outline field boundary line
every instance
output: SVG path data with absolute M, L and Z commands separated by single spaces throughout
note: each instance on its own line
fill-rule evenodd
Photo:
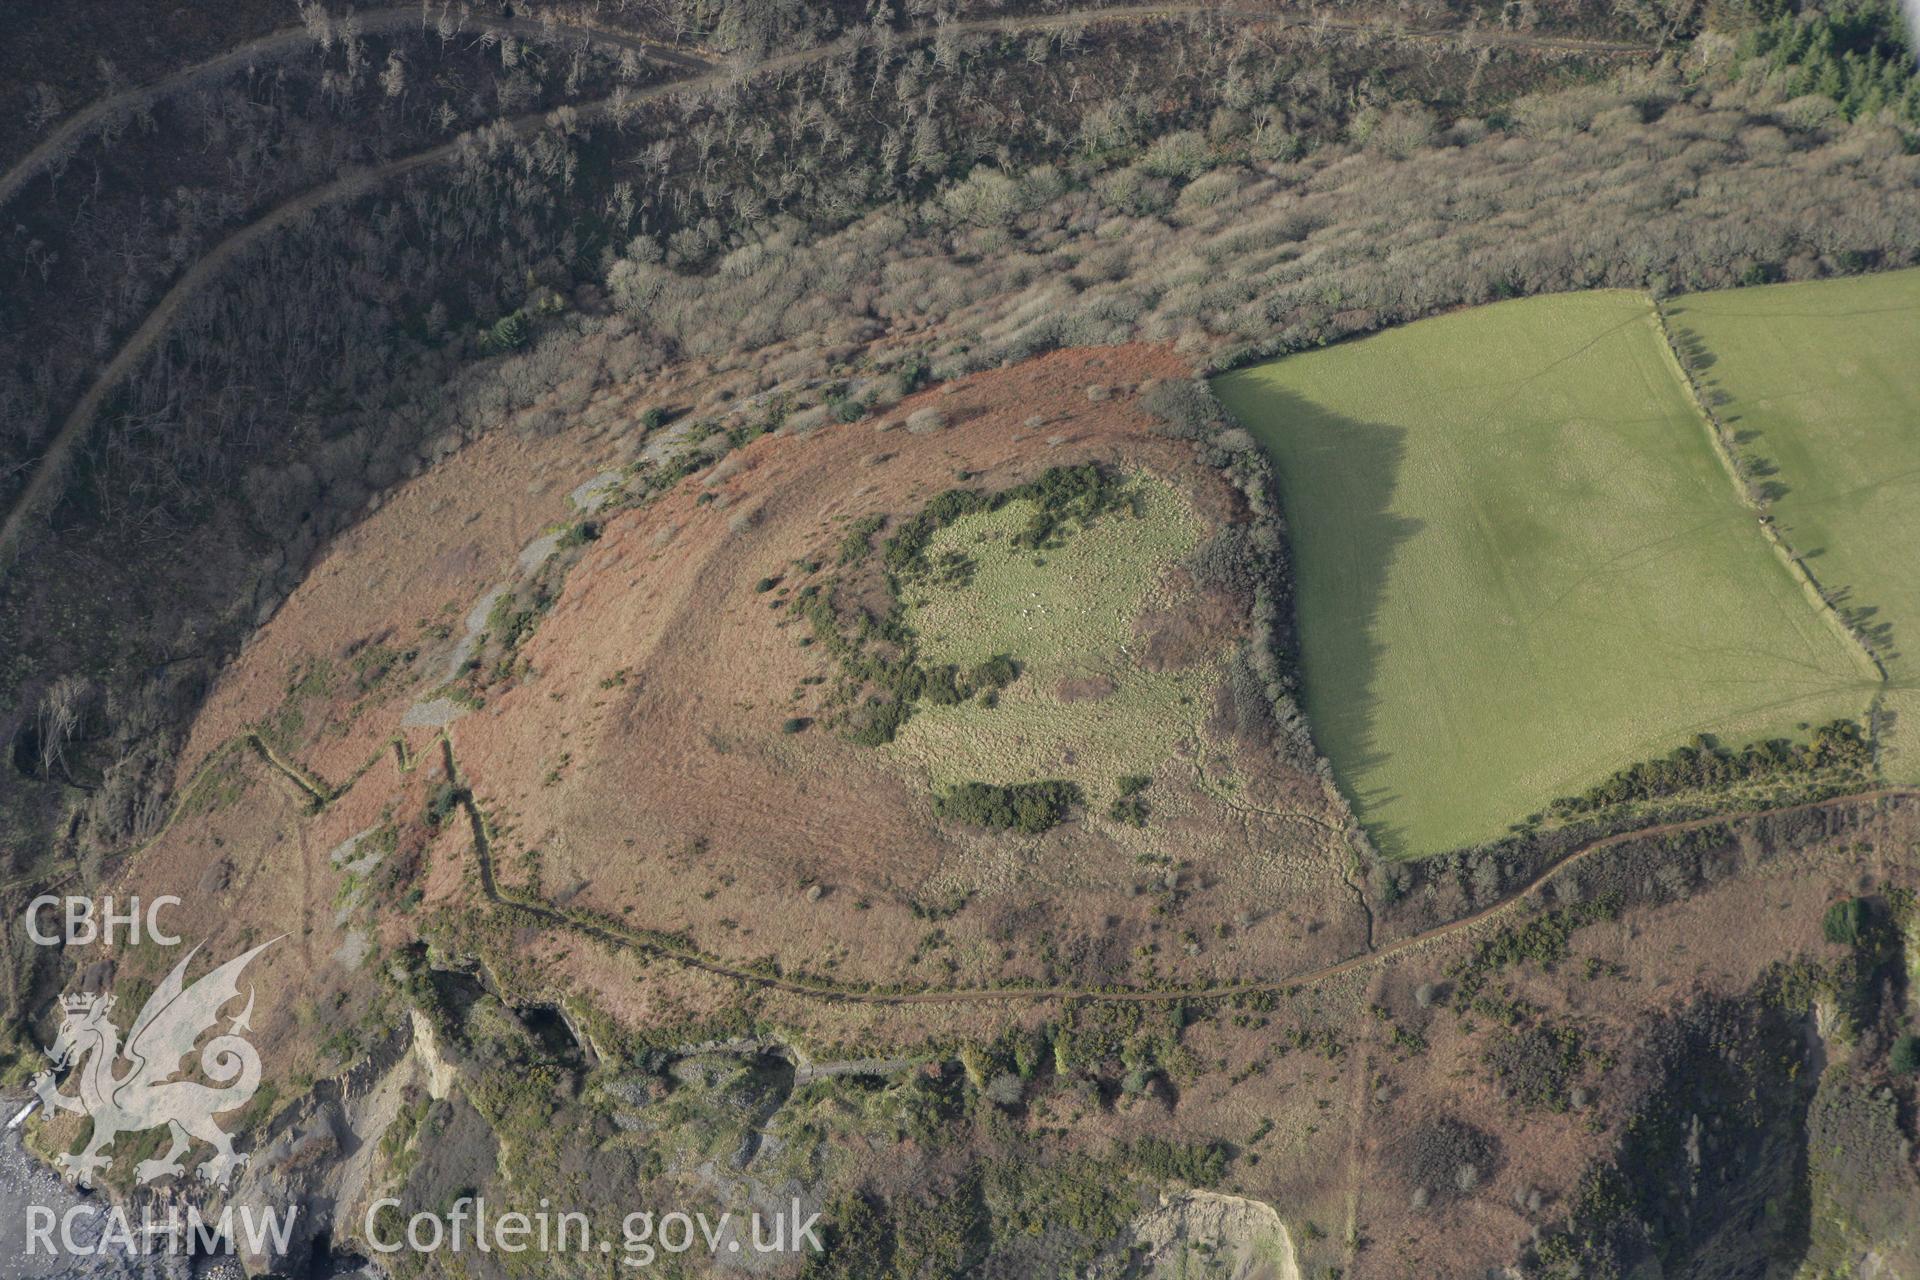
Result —
M 269 747 L 255 730 L 240 732 L 209 753 L 183 786 L 161 827 L 121 854 L 110 856 L 121 872 L 168 833 L 214 771 L 236 751 L 247 751 L 310 798 L 310 812 L 317 812 L 348 793 L 382 756 L 392 755 L 398 775 L 415 771 L 424 753 L 438 746 L 446 781 L 455 788 L 454 801 L 470 821 L 477 878 L 484 898 L 496 907 L 525 914 L 557 928 L 754 987 L 823 1002 L 883 1006 L 1045 1001 L 1152 1004 L 1267 994 L 1286 995 L 1293 989 L 1326 982 L 1388 963 L 1487 924 L 1528 903 L 1570 867 L 1626 843 L 1769 817 L 1920 798 L 1920 786 L 1888 786 L 1779 807 L 1746 809 L 1620 831 L 1588 841 L 1542 868 L 1534 877 L 1482 909 L 1327 964 L 1281 976 L 1166 988 L 1064 986 L 1060 985 L 892 989 L 768 973 L 701 952 L 659 933 L 604 919 L 573 914 L 544 901 L 501 890 L 495 878 L 487 819 L 458 768 L 450 731 L 443 726 L 420 751 L 409 751 L 401 735 L 391 735 L 345 783 L 334 788 Z M 35 882 L 61 884 L 77 874 L 69 869 L 49 882 L 35 874 L 0 885 L 0 892 L 29 887 Z
M 1569 867 L 1629 842 L 1775 816 L 1920 796 L 1920 787 L 1887 787 L 1774 808 L 1738 811 L 1643 827 L 1599 837 L 1570 851 L 1524 884 L 1479 911 L 1321 966 L 1282 977 L 1159 989 L 1124 987 L 1022 986 L 897 990 L 766 973 L 670 942 L 664 935 L 609 920 L 572 914 L 541 900 L 501 891 L 494 874 L 488 825 L 471 788 L 460 777 L 450 732 L 439 737 L 447 780 L 456 788 L 456 803 L 466 811 L 472 831 L 476 868 L 482 893 L 491 902 L 620 948 L 630 949 L 762 989 L 829 1002 L 872 1005 L 945 1004 L 1054 1000 L 1105 1003 L 1160 1003 L 1187 1000 L 1229 999 L 1243 995 L 1274 994 L 1356 973 L 1493 921 L 1529 901 Z
M 1804 559 L 1779 530 L 1768 501 L 1755 492 L 1741 472 L 1731 435 L 1681 349 L 1662 300 L 1651 294 L 1646 295 L 1660 331 L 1667 358 L 1680 377 L 1706 429 L 1715 455 L 1744 505 L 1756 513 L 1756 523 L 1774 553 L 1818 611 L 1841 634 L 1878 687 L 1870 697 L 1866 714 L 1877 767 L 1879 752 L 1876 725 L 1881 697 L 1892 678 L 1871 641 L 1843 617 Z

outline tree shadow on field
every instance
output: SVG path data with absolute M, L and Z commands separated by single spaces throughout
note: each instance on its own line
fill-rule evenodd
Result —
M 1397 750 L 1411 749 L 1383 735 L 1378 680 L 1385 647 L 1378 630 L 1389 570 L 1401 546 L 1421 530 L 1424 522 L 1397 513 L 1391 508 L 1407 452 L 1405 427 L 1354 419 L 1290 391 L 1238 375 L 1227 375 L 1216 384 L 1222 399 L 1266 449 L 1278 473 L 1293 576 L 1291 591 L 1295 660 L 1315 742 L 1382 855 L 1399 858 L 1408 852 L 1405 826 L 1379 820 L 1381 810 L 1406 798 L 1373 780 L 1375 772 Z
M 1737 396 L 1717 379 L 1701 375 L 1717 362 L 1703 334 L 1683 324 L 1674 324 L 1671 329 L 1676 352 L 1695 380 L 1708 407 L 1728 434 L 1728 444 L 1749 494 L 1765 509 L 1794 492 L 1781 478 L 1781 468 L 1762 452 L 1763 431 L 1744 423 Z M 1817 592 L 1876 663 L 1882 666 L 1899 659 L 1893 624 L 1877 606 L 1855 603 L 1853 586 L 1829 581 L 1815 562 L 1826 554 L 1824 546 L 1801 549 L 1793 545 L 1796 531 L 1791 524 L 1777 522 L 1774 526 Z M 1666 313 L 1670 321 L 1687 314 L 1687 306 L 1670 306 Z
M 1681 323 L 1669 326 L 1674 353 L 1688 374 L 1704 407 L 1726 433 L 1724 443 L 1752 497 L 1764 504 L 1786 497 L 1791 490 L 1779 477 L 1781 468 L 1758 447 L 1764 433 L 1752 427 L 1736 427 L 1744 417 L 1733 409 L 1737 401 L 1732 391 L 1723 386 L 1719 378 L 1707 374 L 1719 361 L 1700 332 Z M 1685 305 L 1670 305 L 1665 311 L 1670 322 L 1688 313 Z

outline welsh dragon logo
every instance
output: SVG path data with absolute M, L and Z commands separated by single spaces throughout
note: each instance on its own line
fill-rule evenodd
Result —
M 35 1076 L 32 1087 L 50 1115 L 56 1108 L 92 1117 L 92 1137 L 83 1152 L 57 1158 L 69 1177 L 86 1187 L 114 1158 L 104 1153 L 118 1136 L 168 1126 L 172 1145 L 162 1158 L 142 1160 L 135 1168 L 136 1184 L 183 1172 L 181 1158 L 195 1138 L 214 1147 L 214 1156 L 198 1168 L 200 1178 L 224 1186 L 248 1157 L 238 1153 L 213 1117 L 246 1105 L 260 1085 L 261 1066 L 257 1051 L 238 1033 L 249 1030 L 254 1000 L 249 987 L 246 1007 L 200 1051 L 200 1069 L 214 1086 L 174 1077 L 203 1034 L 219 1021 L 221 1009 L 240 994 L 239 979 L 247 964 L 277 938 L 222 964 L 188 987 L 183 978 L 197 947 L 179 962 L 146 1003 L 128 1033 L 124 1048 L 110 1016 L 113 996 L 93 993 L 62 997 L 64 1020 L 48 1056 L 54 1067 Z M 54 1073 L 76 1064 L 77 1097 L 59 1093 Z

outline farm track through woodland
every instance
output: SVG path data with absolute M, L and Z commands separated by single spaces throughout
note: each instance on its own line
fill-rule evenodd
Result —
M 389 180 L 454 157 L 472 131 L 447 143 L 337 178 L 278 206 L 213 247 L 171 286 L 67 415 L 0 527 L 0 576 L 9 568 L 36 513 L 56 503 L 71 460 L 108 395 L 160 341 L 183 304 L 245 251 L 322 205 L 363 195 Z M 1357 19 L 1189 4 L 1082 9 L 1049 15 L 962 21 L 896 33 L 899 44 L 919 44 L 945 35 L 1016 34 L 1110 23 L 1208 17 L 1301 33 L 1527 51 L 1568 56 L 1641 57 L 1659 53 L 1659 46 L 1536 35 L 1500 30 L 1434 30 Z M 95 128 L 144 102 L 313 39 L 304 29 L 269 35 L 147 87 L 102 100 L 77 114 L 0 179 L 0 206 L 34 175 Z M 675 48 L 618 32 L 516 20 L 511 27 L 524 32 L 577 31 L 696 73 L 625 95 L 626 108 L 792 70 L 855 50 L 872 38 L 865 32 L 739 68 L 721 67 Z M 498 120 L 518 135 L 532 134 L 550 122 L 552 110 Z M 420 12 L 410 7 L 361 14 L 362 29 L 377 19 L 383 28 Z M 603 115 L 614 106 L 613 98 L 567 105 L 581 116 Z
M 0 207 L 4 207 L 34 178 L 51 169 L 59 169 L 90 136 L 127 119 L 160 100 L 232 72 L 272 63 L 293 55 L 317 43 L 312 33 L 302 25 L 261 36 L 151 83 L 97 99 L 69 117 L 0 176 Z M 478 36 L 488 31 L 508 31 L 550 38 L 568 32 L 633 50 L 658 61 L 693 72 L 712 70 L 712 62 L 675 46 L 618 31 L 557 20 L 552 25 L 524 18 L 487 23 L 455 32 L 454 38 Z M 353 15 L 355 34 L 372 34 L 418 24 L 425 30 L 433 30 L 417 4 L 362 11 Z

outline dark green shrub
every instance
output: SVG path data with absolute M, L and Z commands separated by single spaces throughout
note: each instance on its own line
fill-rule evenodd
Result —
M 911 713 L 911 703 L 899 701 L 873 701 L 859 711 L 847 738 L 857 745 L 876 747 L 892 741 Z
M 594 521 L 582 521 L 573 525 L 562 535 L 557 544 L 557 549 L 565 550 L 581 546 L 588 542 L 597 540 L 600 536 L 600 526 Z
M 856 521 L 847 527 L 838 550 L 838 562 L 843 565 L 850 564 L 863 558 L 870 549 L 869 540 L 884 525 L 886 517 L 881 514 L 873 514 Z
M 1827 910 L 1822 921 L 1822 932 L 1827 941 L 1835 945 L 1852 947 L 1858 944 L 1868 922 L 1867 906 L 1865 900 L 1860 898 L 1850 898 L 1833 903 Z
M 1151 1179 L 1160 1182 L 1177 1182 L 1199 1187 L 1208 1187 L 1218 1184 L 1225 1174 L 1228 1155 L 1226 1148 L 1219 1142 L 1188 1144 L 1153 1138 L 1143 1138 L 1135 1141 L 1118 1143 L 1116 1153 L 1120 1159 Z
M 1889 1065 L 1892 1072 L 1897 1075 L 1911 1075 L 1920 1074 L 1920 1036 L 1913 1033 L 1902 1034 L 1895 1042 L 1889 1056 Z
M 1570 1087 L 1582 1064 L 1581 1038 L 1575 1027 L 1543 1018 L 1519 1029 L 1507 1029 L 1495 1034 L 1482 1059 L 1506 1095 L 1525 1108 L 1565 1112 L 1570 1104 Z
M 1780 739 L 1751 743 L 1735 753 L 1707 735 L 1698 735 L 1692 744 L 1677 748 L 1667 756 L 1634 764 L 1579 795 L 1555 799 L 1547 808 L 1556 819 L 1601 811 L 1616 805 L 1668 797 L 1695 790 L 1717 790 L 1745 783 L 1833 772 L 1859 772 L 1872 767 L 1872 747 L 1859 723 L 1843 719 L 1818 727 L 1804 746 Z
M 903 397 L 913 394 L 930 380 L 931 366 L 926 356 L 917 352 L 905 358 L 894 374 L 897 393 Z
M 1118 795 L 1109 808 L 1108 815 L 1112 820 L 1136 827 L 1145 827 L 1149 810 L 1148 803 L 1141 794 L 1151 782 L 1150 776 L 1142 775 L 1126 775 L 1118 780 Z
M 493 351 L 508 351 L 517 349 L 525 345 L 530 335 L 526 320 L 522 312 L 517 310 L 502 317 L 493 324 L 483 337 L 483 346 Z
M 1426 1121 L 1402 1132 L 1394 1143 L 1391 1155 L 1408 1182 L 1427 1191 L 1429 1203 L 1438 1205 L 1459 1196 L 1469 1195 L 1493 1178 L 1502 1163 L 1497 1139 L 1461 1121 L 1444 1117 Z
M 1052 468 L 1016 494 L 1034 499 L 1038 507 L 1027 527 L 1013 538 L 1013 545 L 1038 550 L 1048 546 L 1067 521 L 1089 524 L 1099 515 L 1121 505 L 1129 495 L 1096 464 L 1086 463 L 1078 466 Z
M 894 1251 L 893 1225 L 883 1204 L 856 1191 L 848 1191 L 832 1204 L 826 1217 L 824 1249 L 820 1253 L 808 1255 L 802 1275 L 805 1280 L 858 1280 L 888 1274 Z
M 1071 807 L 1083 802 L 1079 786 L 1061 779 L 1001 786 L 977 782 L 964 784 L 935 799 L 935 813 L 940 819 L 1000 830 L 1010 829 L 1036 835 L 1064 821 Z
M 441 781 L 428 796 L 424 817 L 429 829 L 437 830 L 444 825 L 465 795 L 464 791 L 451 781 Z
M 969 691 L 961 689 L 956 666 L 945 665 L 940 667 L 924 670 L 919 681 L 921 696 L 936 705 L 945 706 L 959 705 Z

